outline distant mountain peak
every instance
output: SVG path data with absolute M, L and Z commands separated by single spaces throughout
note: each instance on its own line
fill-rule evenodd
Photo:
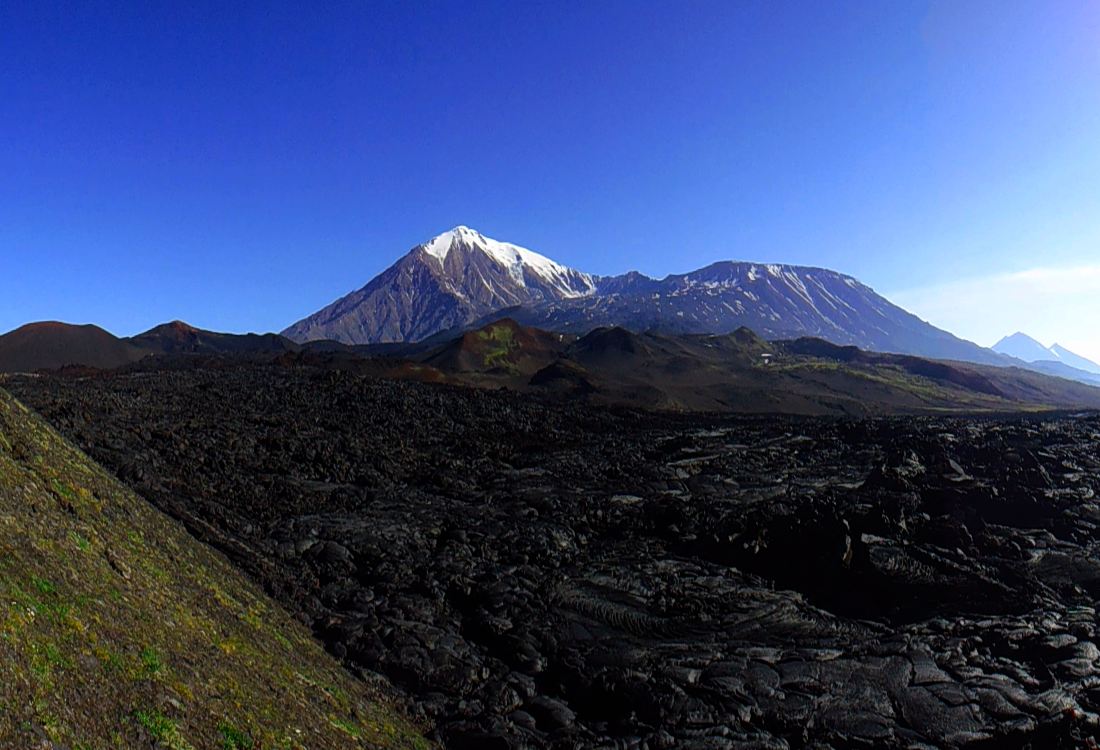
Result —
M 1059 356 L 1034 338 L 1022 332 L 1018 331 L 1008 336 L 1005 336 L 991 347 L 996 352 L 1030 363 L 1049 360 L 1058 360 Z

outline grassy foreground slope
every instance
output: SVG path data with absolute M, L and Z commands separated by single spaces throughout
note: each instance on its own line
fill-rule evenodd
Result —
M 0 389 L 0 747 L 81 750 L 145 747 L 204 750 L 371 748 L 418 748 L 429 746 L 385 700 L 343 671 L 301 627 L 223 560 L 108 475 Z

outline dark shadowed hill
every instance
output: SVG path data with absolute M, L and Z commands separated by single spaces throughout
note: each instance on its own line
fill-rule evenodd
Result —
M 94 325 L 75 325 L 58 322 L 40 322 L 27 325 L 0 336 L 0 372 L 32 372 L 43 369 L 56 369 L 73 365 L 106 369 L 114 368 L 140 359 L 146 354 L 138 348 Z
M 174 321 L 156 327 L 126 340 L 131 344 L 147 352 L 159 354 L 200 354 L 273 352 L 296 351 L 300 349 L 297 344 L 277 334 L 229 334 L 199 329 L 181 321 Z
M 300 346 L 277 334 L 231 334 L 198 329 L 179 320 L 161 325 L 131 338 L 119 338 L 93 325 L 75 325 L 53 322 L 32 323 L 0 337 L 0 372 L 29 372 L 66 368 L 110 370 L 136 362 L 147 356 L 180 357 L 195 355 L 266 355 L 300 351 Z

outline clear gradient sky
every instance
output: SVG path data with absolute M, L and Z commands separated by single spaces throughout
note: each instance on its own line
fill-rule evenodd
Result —
M 0 4 L 0 331 L 40 318 L 97 323 L 123 336 L 175 318 L 218 330 L 278 330 L 365 282 L 415 244 L 460 223 L 598 274 L 637 269 L 657 277 L 728 258 L 821 265 L 851 273 L 929 320 L 985 345 L 1018 329 L 1100 360 L 1100 2 L 875 2 L 641 2 L 252 2 L 43 2 Z

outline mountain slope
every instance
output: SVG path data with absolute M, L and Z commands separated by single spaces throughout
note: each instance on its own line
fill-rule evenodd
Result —
M 1051 360 L 1041 360 L 1027 363 L 1018 362 L 1018 365 L 1030 370 L 1061 378 L 1072 380 L 1091 385 L 1100 385 L 1100 375 L 1075 368 L 1061 361 Z
M 850 276 L 824 269 L 770 264 L 719 262 L 693 272 L 654 279 L 636 272 L 601 278 L 568 268 L 526 249 L 489 239 L 465 227 L 459 227 L 417 247 L 364 287 L 285 330 L 284 335 L 298 342 L 329 338 L 346 344 L 419 341 L 444 331 L 476 328 L 503 317 L 546 330 L 584 334 L 598 327 L 622 327 L 635 331 L 655 330 L 673 333 L 728 333 L 747 326 L 766 338 L 787 338 L 808 335 L 869 349 L 1004 365 L 1012 362 L 989 350 L 942 331 L 899 308 Z
M 350 345 L 421 340 L 446 329 L 466 326 L 477 319 L 502 308 L 587 295 L 595 290 L 592 276 L 569 269 L 525 248 L 491 239 L 461 225 L 418 246 L 360 290 L 353 292 L 285 330 L 282 334 L 298 343 L 326 338 Z
M 1050 351 L 1055 354 L 1057 359 L 1070 367 L 1096 375 L 1100 375 L 1100 365 L 1063 347 L 1060 344 L 1056 343 L 1050 347 Z
M 0 389 L 0 675 L 0 748 L 76 748 L 157 747 L 172 750 L 270 748 L 415 748 L 428 746 L 388 704 L 346 673 L 303 628 L 232 567 L 73 448 Z
M 144 352 L 95 325 L 75 325 L 51 321 L 28 324 L 0 336 L 0 372 L 32 372 L 42 369 L 55 369 L 71 365 L 109 369 L 136 361 L 144 356 Z

